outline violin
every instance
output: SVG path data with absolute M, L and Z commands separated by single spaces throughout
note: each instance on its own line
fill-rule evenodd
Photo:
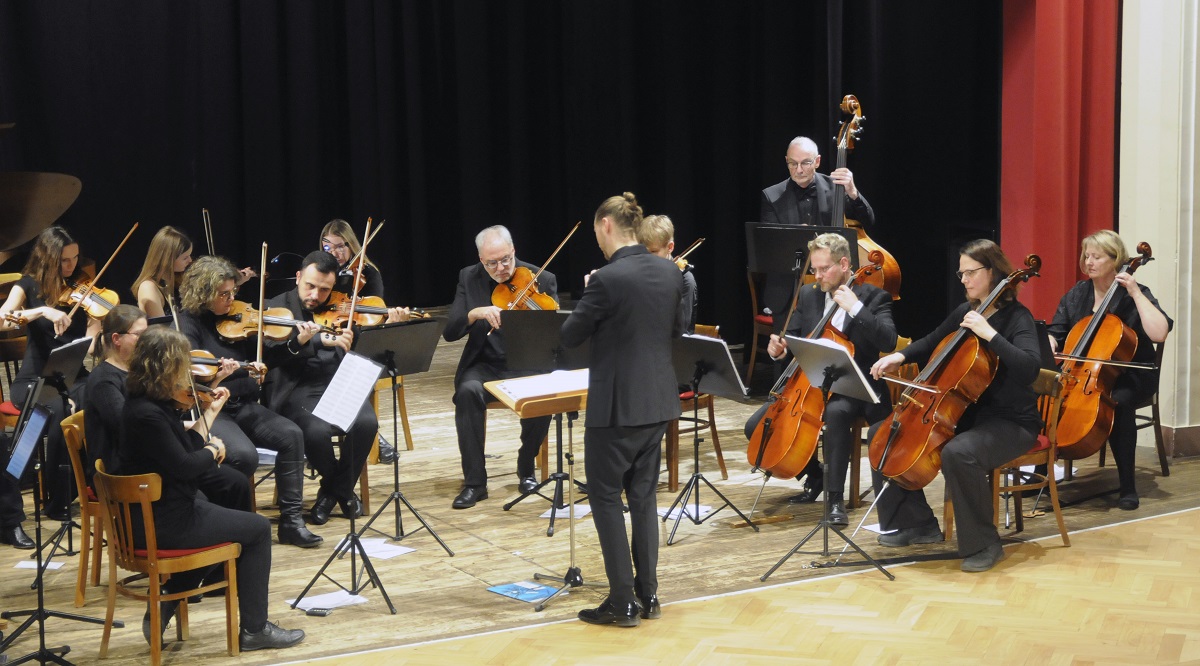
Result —
M 175 408 L 181 411 L 189 411 L 198 406 L 201 411 L 207 410 L 215 399 L 214 390 L 205 385 L 188 383 L 178 385 L 175 392 L 172 396 L 172 402 Z
M 207 383 L 213 380 L 219 372 L 221 363 L 211 352 L 201 349 L 191 351 L 190 362 L 190 368 L 193 378 L 198 381 Z M 247 370 L 251 377 L 258 378 L 259 373 L 256 367 L 250 362 L 238 361 L 238 368 Z
M 688 271 L 692 266 L 686 261 L 686 257 L 703 243 L 706 239 L 702 237 L 694 241 L 690 246 L 677 256 L 671 259 L 681 271 Z
M 960 327 L 957 331 L 945 337 L 938 345 L 928 364 L 902 394 L 869 444 L 871 466 L 907 490 L 920 490 L 937 476 L 941 466 L 940 450 L 955 434 L 955 429 L 966 408 L 977 401 L 996 376 L 998 359 L 970 329 Z M 1026 269 L 1018 270 L 1005 277 L 974 310 L 978 313 L 988 316 L 1000 295 L 1039 274 L 1041 258 L 1032 254 L 1026 258 Z
M 893 301 L 899 298 L 901 275 L 899 264 L 891 254 L 872 240 L 858 222 L 845 217 L 845 188 L 841 185 L 835 185 L 832 213 L 832 225 L 839 227 L 848 226 L 846 222 L 853 222 L 857 232 L 859 251 L 859 263 L 864 264 L 870 261 L 870 252 L 879 251 L 883 257 L 880 269 L 865 277 L 864 282 L 880 288 L 892 295 Z M 847 153 L 854 148 L 854 143 L 861 135 L 863 118 L 860 105 L 855 95 L 846 95 L 839 106 L 843 112 L 852 116 L 849 120 L 841 122 L 841 127 L 836 138 L 838 147 L 836 168 L 845 168 Z
M 755 469 L 763 469 L 771 475 L 782 478 L 792 478 L 802 471 L 813 455 L 822 426 L 825 401 L 819 386 L 813 386 L 794 358 L 771 392 L 770 398 L 773 402 L 757 425 L 748 443 L 747 458 Z M 817 325 L 807 337 L 811 339 L 822 338 L 831 340 L 844 347 L 852 357 L 856 347 L 844 334 L 831 324 L 832 317 L 841 308 L 835 304 L 828 308 Z M 878 266 L 873 264 L 861 267 L 845 284 L 852 285 L 860 281 L 871 271 L 878 270 Z M 881 253 L 872 252 L 871 262 L 883 261 Z
M 83 309 L 90 318 L 101 319 L 114 307 L 120 304 L 119 296 L 115 291 L 94 286 L 93 282 L 85 280 L 69 281 L 67 285 L 71 291 L 65 291 L 59 298 L 59 304 L 63 306 L 74 305 Z
M 344 328 L 349 319 L 351 295 L 333 290 L 328 301 L 313 314 L 314 321 L 330 329 Z M 386 321 L 389 309 L 382 298 L 373 296 L 359 297 L 354 309 L 354 324 L 360 327 L 367 327 L 380 325 Z M 430 318 L 429 314 L 418 308 L 410 309 L 410 318 Z
M 1062 365 L 1063 389 L 1062 408 L 1058 424 L 1059 457 L 1069 460 L 1081 459 L 1096 454 L 1107 440 L 1113 426 L 1114 406 L 1110 392 L 1124 365 L 1132 359 L 1138 345 L 1136 333 L 1110 312 L 1121 284 L 1114 280 L 1094 313 L 1077 322 L 1067 336 L 1064 349 L 1069 350 Z M 1132 274 L 1141 266 L 1153 259 L 1151 247 L 1144 241 L 1137 246 L 1138 255 L 1120 268 L 1119 272 Z
M 524 267 L 516 266 L 512 277 L 506 282 L 499 284 L 493 291 L 491 301 L 494 306 L 506 310 L 557 310 L 558 304 L 553 298 L 538 291 L 537 279 L 582 223 L 579 220 L 546 261 L 538 270 L 536 274 Z
M 277 341 L 287 340 L 294 327 L 305 322 L 291 318 L 291 311 L 285 307 L 269 308 L 261 313 L 246 302 L 234 301 L 228 313 L 217 317 L 216 329 L 220 336 L 229 341 L 241 341 L 258 334 L 261 321 L 263 334 L 266 339 Z M 329 327 L 322 327 L 322 331 L 337 335 L 338 331 Z

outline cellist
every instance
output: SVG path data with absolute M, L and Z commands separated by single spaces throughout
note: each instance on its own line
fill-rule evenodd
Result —
M 1093 314 L 1115 280 L 1126 292 L 1117 293 L 1109 311 L 1136 333 L 1138 343 L 1132 362 L 1155 363 L 1155 354 L 1152 343 L 1163 343 L 1174 322 L 1164 312 L 1149 288 L 1139 284 L 1131 274 L 1116 272 L 1130 260 L 1125 244 L 1118 234 L 1110 230 L 1100 230 L 1082 240 L 1079 268 L 1088 277 L 1073 286 L 1061 299 L 1048 330 L 1052 349 L 1056 352 L 1063 351 L 1063 346 L 1074 324 Z M 1118 508 L 1125 510 L 1135 510 L 1140 506 L 1134 479 L 1136 440 L 1135 407 L 1157 390 L 1159 370 L 1123 369 L 1110 392 L 1114 404 L 1113 421 L 1109 442 L 1118 471 L 1119 483 Z
M 960 249 L 958 277 L 969 300 L 956 308 L 934 331 L 903 349 L 878 360 L 870 370 L 875 379 L 907 362 L 926 363 L 940 342 L 961 327 L 970 330 L 998 358 L 996 375 L 975 403 L 965 410 L 953 437 L 941 448 L 941 464 L 947 492 L 954 505 L 958 534 L 958 550 L 964 572 L 983 572 L 992 568 L 1005 556 L 994 521 L 991 491 L 988 475 L 992 469 L 1032 448 L 1042 424 L 1031 385 L 1037 377 L 1042 360 L 1032 313 L 1016 299 L 1015 289 L 1008 289 L 996 299 L 996 310 L 986 318 L 974 309 L 1014 268 L 999 246 L 989 240 L 975 240 Z M 878 498 L 880 527 L 894 532 L 878 536 L 880 545 L 895 547 L 942 541 L 940 528 L 922 490 L 907 490 L 890 483 Z M 875 492 L 880 492 L 882 477 L 875 473 Z
M 818 236 L 808 243 L 810 270 L 816 278 L 815 283 L 802 288 L 787 332 L 798 337 L 808 336 L 830 307 L 838 307 L 829 324 L 848 337 L 855 347 L 854 360 L 866 375 L 882 352 L 896 348 L 897 335 L 892 316 L 890 293 L 869 284 L 846 285 L 852 275 L 849 244 L 841 234 L 827 233 Z M 859 418 L 865 418 L 869 424 L 878 424 L 890 411 L 890 403 L 884 382 L 876 379 L 874 389 L 881 398 L 879 405 L 842 395 L 832 394 L 824 412 L 825 432 L 825 453 L 827 457 L 831 524 L 848 525 L 843 492 L 852 447 L 858 444 L 853 439 L 853 426 Z M 790 503 L 812 503 L 823 489 L 825 480 L 815 451 L 803 473 L 806 477 L 804 492 L 789 498 Z M 768 348 L 771 359 L 778 361 L 787 358 L 787 347 L 781 337 L 772 334 Z M 749 439 L 771 403 L 766 403 L 752 416 L 745 427 Z M 819 378 L 809 378 L 815 384 L 820 384 Z

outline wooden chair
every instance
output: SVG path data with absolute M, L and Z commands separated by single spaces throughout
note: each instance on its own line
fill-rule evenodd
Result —
M 84 463 L 87 459 L 86 442 L 84 431 L 84 411 L 80 410 L 63 420 L 61 426 L 74 475 L 78 495 L 80 499 L 80 518 L 81 532 L 79 553 L 80 557 L 75 592 L 75 607 L 82 607 L 86 605 L 85 593 L 90 561 L 91 567 L 91 586 L 98 586 L 102 559 L 103 539 L 100 505 L 91 488 L 87 485 Z
M 756 273 L 747 270 L 747 276 L 750 292 L 753 319 L 752 320 L 752 338 L 750 348 L 750 355 L 745 382 L 747 386 L 751 385 L 758 350 L 760 349 L 759 340 L 763 335 L 768 337 L 775 332 L 773 318 L 760 312 L 758 297 L 758 282 L 764 274 Z M 766 353 L 766 347 L 762 345 L 762 350 Z
M 680 436 L 684 434 L 692 434 L 707 428 L 710 432 L 718 463 L 723 479 L 729 479 L 720 444 L 715 419 L 713 396 L 705 393 L 695 394 L 691 390 L 680 393 L 681 418 L 669 422 L 665 438 L 666 446 L 665 458 L 668 471 L 668 490 L 675 493 L 679 488 L 679 458 Z M 694 327 L 697 335 L 719 338 L 719 326 L 698 325 Z M 707 419 L 691 415 L 707 410 Z M 681 422 L 691 423 L 681 429 Z
M 850 476 L 850 490 L 847 500 L 846 508 L 856 508 L 862 505 L 866 492 L 860 492 L 861 480 L 862 445 L 870 442 L 863 442 L 862 434 L 870 425 L 863 419 L 858 420 L 852 441 L 858 442 L 859 446 L 853 446 L 851 451 Z M 907 363 L 897 369 L 896 375 L 904 379 L 910 380 L 915 379 L 920 372 L 916 363 Z M 888 382 L 888 389 L 892 404 L 896 404 L 905 388 L 904 386 L 893 382 Z M 897 345 L 893 351 L 901 351 L 913 342 L 911 338 L 900 336 L 897 340 Z
M 1055 371 L 1042 369 L 1032 387 L 1039 396 L 1038 405 L 1044 422 L 1044 426 L 1034 445 L 1028 452 L 994 469 L 991 474 L 993 498 L 994 521 L 999 522 L 999 507 L 1002 493 L 1009 493 L 1014 501 L 1016 532 L 1024 530 L 1023 518 L 1022 493 L 1027 490 L 1047 490 L 1055 517 L 1065 546 L 1070 547 L 1069 537 L 1062 514 L 1055 476 L 1055 464 L 1057 460 L 1057 425 L 1063 397 L 1061 374 Z M 944 514 L 945 540 L 949 541 L 953 534 L 953 508 L 951 498 L 948 494 L 945 499 Z M 1045 465 L 1045 473 L 1023 471 L 1021 467 Z M 1010 481 L 1006 484 L 1001 480 L 1007 475 Z
M 241 544 L 223 543 L 198 549 L 176 550 L 158 549 L 152 504 L 162 496 L 162 480 L 158 474 L 115 476 L 104 473 L 99 464 L 94 479 L 108 538 L 109 556 L 109 583 L 107 612 L 99 657 L 106 658 L 118 594 L 149 603 L 151 634 L 151 664 L 157 666 L 161 663 L 162 641 L 161 632 L 152 629 L 161 626 L 160 601 L 179 601 L 176 632 L 178 640 L 188 640 L 187 612 L 189 596 L 225 588 L 227 647 L 230 657 L 239 655 L 239 633 L 236 561 L 241 552 Z M 165 595 L 161 588 L 163 582 L 175 573 L 220 565 L 224 565 L 225 580 Z M 138 509 L 144 518 L 145 548 L 136 548 L 131 513 Z M 142 580 L 148 581 L 148 593 L 142 593 L 130 585 Z M 137 573 L 117 580 L 117 567 Z
M 1169 476 L 1170 472 L 1161 425 L 1159 402 L 1158 387 L 1156 386 L 1154 393 L 1141 403 L 1136 405 L 1136 409 L 1151 408 L 1151 416 L 1136 415 L 1137 430 L 1153 427 L 1162 476 Z M 1156 368 L 1162 368 L 1165 340 L 1155 345 L 1156 358 L 1155 363 Z M 1106 459 L 1107 446 L 1102 446 L 1100 450 L 1099 466 L 1104 468 Z

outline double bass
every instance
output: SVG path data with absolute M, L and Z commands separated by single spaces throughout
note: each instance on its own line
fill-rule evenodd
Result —
M 1067 337 L 1063 348 L 1070 351 L 1062 355 L 1063 397 L 1057 433 L 1060 458 L 1071 460 L 1086 458 L 1096 453 L 1106 442 L 1113 426 L 1114 406 L 1110 392 L 1123 366 L 1138 366 L 1129 362 L 1133 357 L 1138 346 L 1137 334 L 1122 322 L 1111 310 L 1121 285 L 1115 279 L 1094 313 L 1075 323 Z M 1140 256 L 1132 258 L 1117 272 L 1132 274 L 1142 265 L 1152 260 L 1152 250 L 1148 243 L 1142 242 L 1136 247 Z
M 819 387 L 812 384 L 794 358 L 771 391 L 772 404 L 764 413 L 748 442 L 747 460 L 756 469 L 762 469 L 773 476 L 784 478 L 794 477 L 803 470 L 815 451 L 818 436 L 822 427 L 825 402 Z M 829 322 L 840 307 L 835 304 L 829 307 L 807 338 L 812 339 L 821 338 L 831 340 L 844 347 L 852 357 L 855 345 Z M 878 270 L 878 266 L 873 263 L 861 268 L 846 282 L 847 287 L 856 283 L 865 276 Z M 883 260 L 879 253 L 872 253 L 870 260 L 874 262 Z
M 994 353 L 980 343 L 980 338 L 968 329 L 961 327 L 941 341 L 927 365 L 902 394 L 869 444 L 869 456 L 872 467 L 907 490 L 921 489 L 936 477 L 941 467 L 940 449 L 954 436 L 958 422 L 967 408 L 979 399 L 995 377 L 998 361 Z M 1000 281 L 975 309 L 978 314 L 989 316 L 1000 294 L 1039 274 L 1041 259 L 1032 253 L 1026 259 L 1026 269 L 1015 271 Z

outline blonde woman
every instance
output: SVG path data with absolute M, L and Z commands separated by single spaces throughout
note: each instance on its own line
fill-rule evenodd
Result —
M 169 314 L 167 300 L 164 294 L 170 294 L 174 300 L 183 273 L 192 262 L 193 243 L 181 230 L 171 226 L 166 226 L 159 230 L 151 241 L 142 269 L 132 286 L 132 291 L 136 298 L 138 307 L 149 317 L 159 317 Z

